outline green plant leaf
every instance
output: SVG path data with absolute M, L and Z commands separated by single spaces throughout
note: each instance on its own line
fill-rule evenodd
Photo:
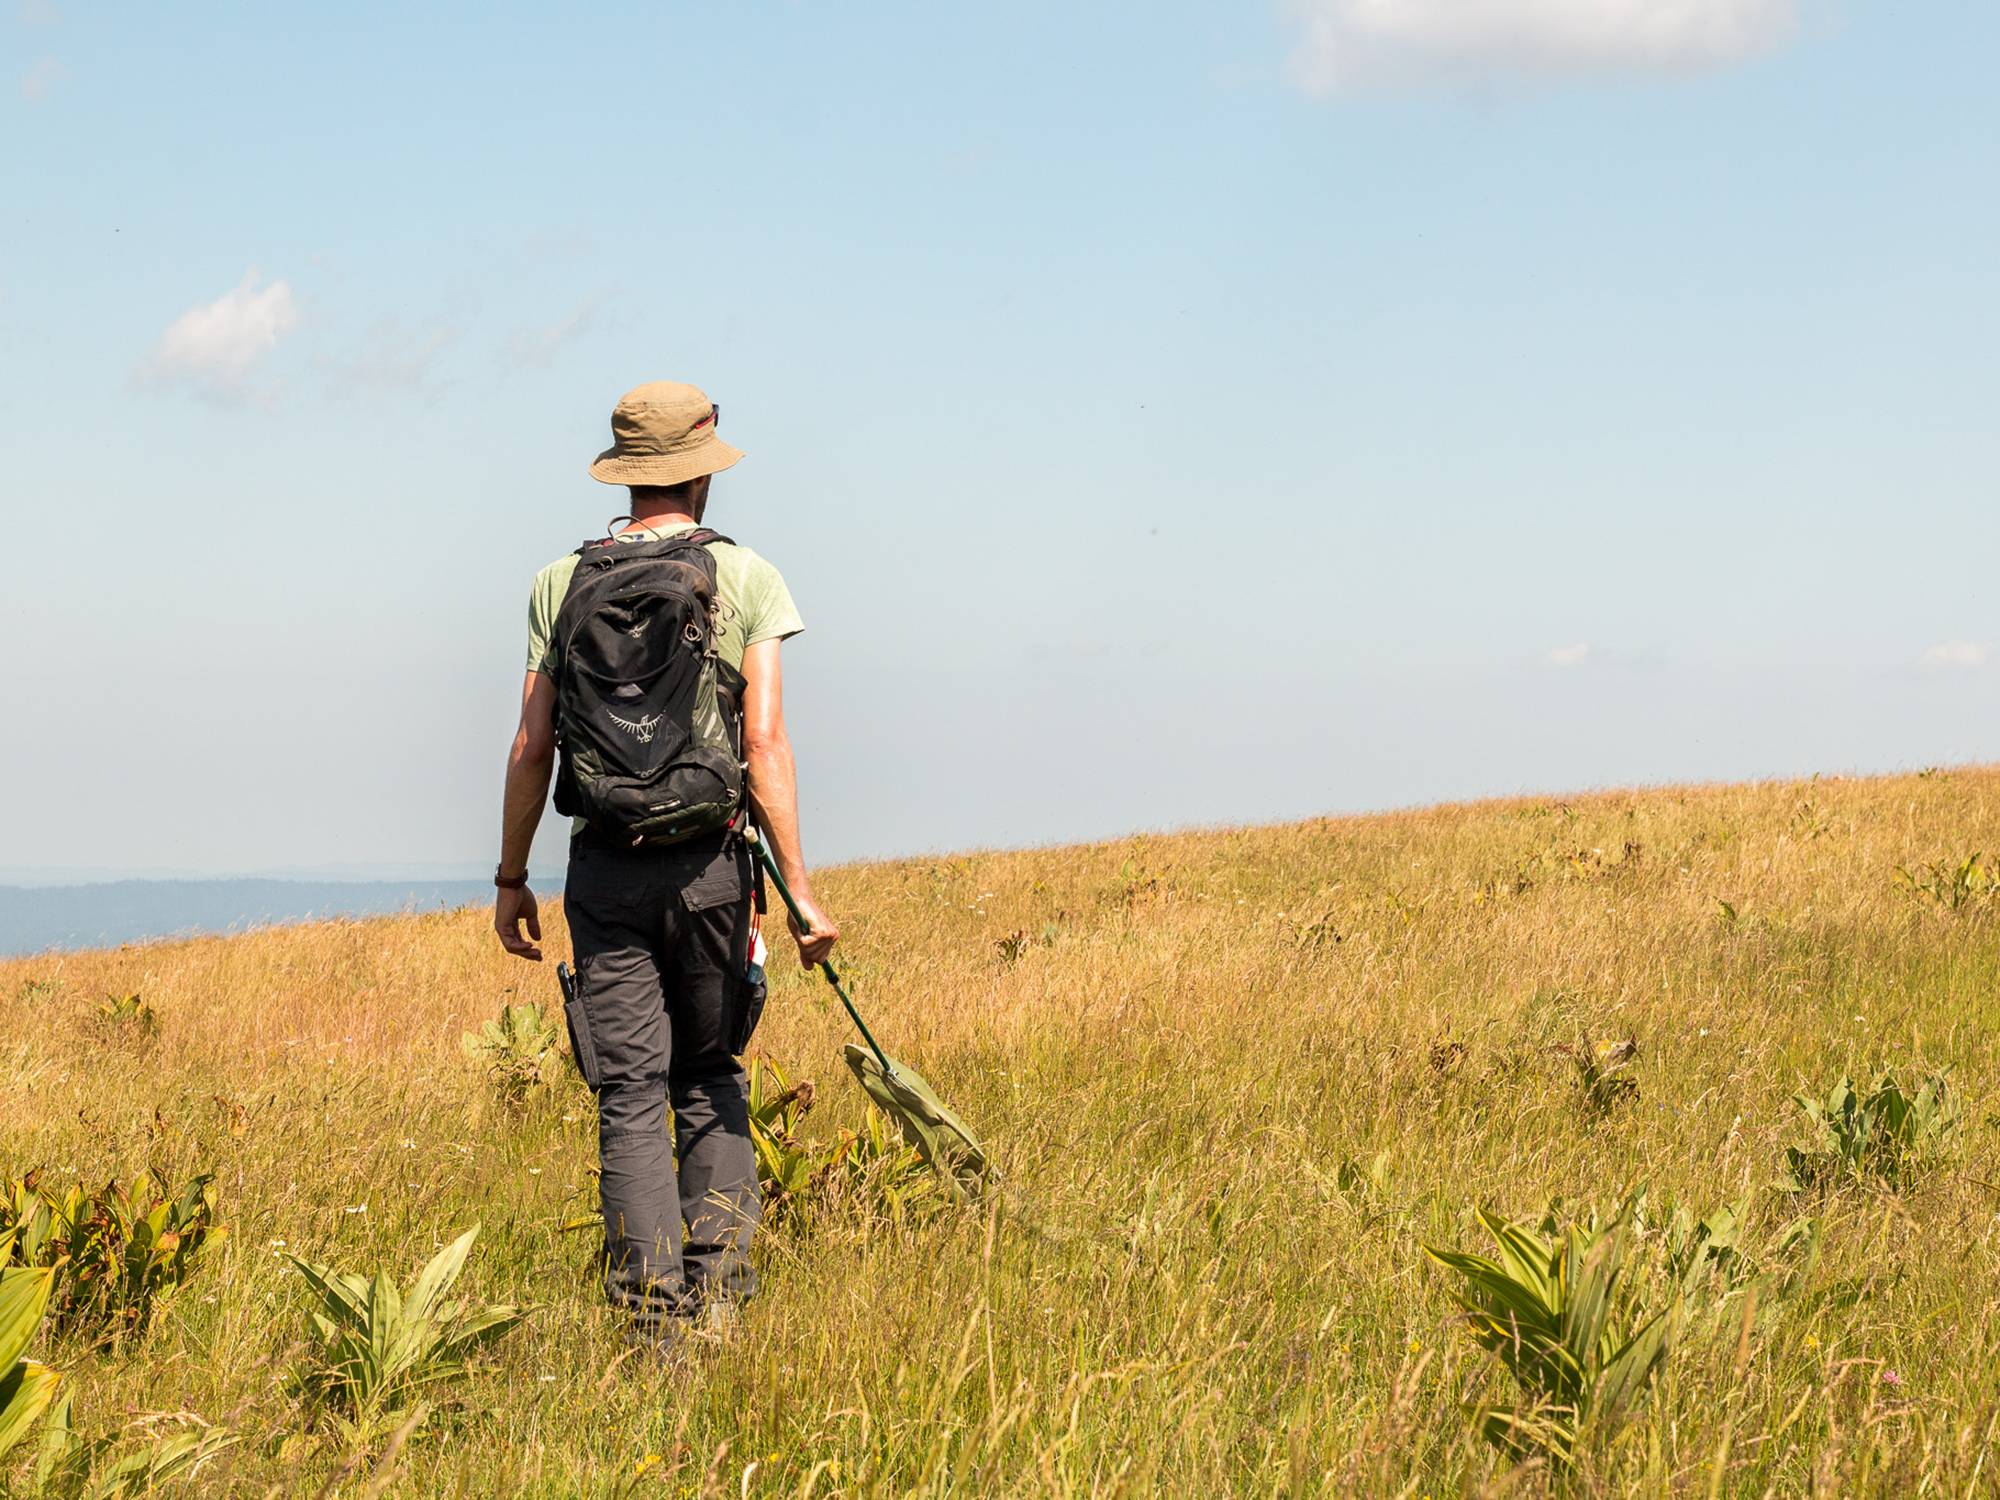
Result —
M 480 1229 L 475 1225 L 427 1262 L 405 1294 L 385 1269 L 368 1279 L 356 1273 L 337 1273 L 296 1261 L 321 1303 L 312 1317 L 324 1340 L 318 1359 L 298 1376 L 304 1386 L 331 1390 L 349 1402 L 360 1431 L 414 1388 L 465 1374 L 465 1354 L 515 1327 L 531 1310 L 506 1306 L 480 1308 L 468 1315 L 465 1299 L 448 1299 Z
M 1468 1409 L 1485 1440 L 1497 1449 L 1517 1455 L 1544 1453 L 1560 1467 L 1572 1463 L 1577 1440 L 1577 1415 L 1574 1407 L 1544 1402 L 1528 1404 L 1513 1410 L 1476 1406 Z
M 497 1340 L 532 1314 L 536 1308 L 499 1305 L 483 1308 L 457 1321 L 443 1340 L 436 1346 L 439 1358 L 458 1359 Z
M 388 1271 L 377 1271 L 370 1285 L 367 1333 L 369 1363 L 379 1378 L 374 1382 L 378 1388 L 386 1385 L 400 1372 L 398 1356 L 404 1352 L 399 1346 L 408 1343 L 408 1330 L 403 1326 L 402 1299 Z
M 240 1441 L 241 1435 L 214 1426 L 175 1433 L 163 1438 L 144 1450 L 122 1458 L 108 1470 L 94 1477 L 84 1494 L 84 1500 L 119 1500 L 130 1495 L 151 1493 L 162 1481 L 192 1479 L 206 1462 L 226 1448 Z
M 423 1268 L 412 1287 L 407 1305 L 411 1317 L 433 1322 L 438 1317 L 440 1301 L 457 1281 L 481 1227 L 476 1224 L 443 1249 Z
M 62 1379 L 61 1375 L 44 1365 L 23 1360 L 16 1363 L 0 1381 L 0 1453 L 6 1453 L 23 1440 L 54 1398 Z
M 369 1304 L 369 1285 L 366 1279 L 350 1273 L 339 1273 L 304 1261 L 296 1256 L 286 1257 L 320 1299 L 323 1312 L 340 1326 L 357 1328 L 367 1325 Z
M 1512 1412 L 1481 1406 L 1473 1411 L 1485 1439 L 1511 1451 L 1539 1450 L 1560 1466 L 1570 1463 L 1579 1426 L 1597 1418 L 1612 1418 L 1652 1381 L 1678 1324 L 1671 1311 L 1643 1318 L 1631 1334 L 1616 1336 L 1613 1323 L 1628 1300 L 1619 1289 L 1633 1225 L 1643 1213 L 1644 1193 L 1632 1193 L 1603 1226 L 1558 1225 L 1552 1209 L 1537 1232 L 1481 1209 L 1478 1217 L 1500 1248 L 1500 1261 L 1425 1246 L 1427 1256 L 1462 1277 L 1456 1298 L 1467 1313 L 1466 1327 L 1474 1340 L 1497 1357 L 1522 1389 L 1523 1404 Z M 1683 1221 L 1680 1231 L 1685 1250 L 1692 1236 Z
M 49 1412 L 38 1448 L 30 1493 L 38 1496 L 49 1493 L 58 1483 L 80 1483 L 89 1458 L 87 1446 L 74 1430 L 71 1423 L 72 1393 L 65 1392 Z
M 0 1271 L 0 1369 L 11 1367 L 19 1360 L 37 1333 L 54 1284 L 55 1269 L 18 1267 Z
M 1599 1408 L 1617 1409 L 1627 1404 L 1650 1380 L 1657 1366 L 1664 1360 L 1671 1328 L 1670 1313 L 1659 1313 L 1641 1325 L 1627 1342 L 1603 1362 L 1596 1389 L 1594 1404 Z

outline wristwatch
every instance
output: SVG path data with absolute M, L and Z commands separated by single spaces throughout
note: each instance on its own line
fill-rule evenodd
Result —
M 509 890 L 519 890 L 527 887 L 529 880 L 527 872 L 511 877 L 503 875 L 501 866 L 496 866 L 494 878 L 494 884 L 497 888 Z

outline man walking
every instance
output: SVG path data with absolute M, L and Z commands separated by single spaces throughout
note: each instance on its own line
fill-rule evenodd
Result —
M 539 914 L 525 871 L 560 749 L 556 810 L 574 814 L 564 901 L 575 960 L 575 1002 L 567 1008 L 578 1061 L 598 1098 L 607 1296 L 632 1316 L 634 1337 L 654 1344 L 755 1292 L 747 1251 L 762 1209 L 740 1055 L 764 1003 L 751 947 L 763 890 L 742 829 L 753 818 L 811 927 L 791 927 L 805 966 L 825 958 L 839 932 L 815 904 L 800 849 L 794 764 L 782 713 L 780 642 L 804 628 L 781 576 L 767 561 L 702 526 L 712 477 L 744 456 L 717 436 L 718 410 L 699 389 L 658 382 L 629 391 L 612 414 L 613 445 L 589 467 L 594 479 L 630 488 L 628 525 L 545 567 L 534 581 L 522 713 L 507 765 L 494 928 L 509 953 L 541 959 Z

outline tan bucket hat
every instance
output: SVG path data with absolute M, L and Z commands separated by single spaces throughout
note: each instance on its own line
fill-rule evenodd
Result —
M 621 397 L 610 419 L 615 443 L 589 466 L 591 477 L 613 485 L 670 486 L 729 468 L 744 456 L 742 451 L 721 441 L 716 433 L 720 411 L 702 391 L 690 385 L 658 381 L 637 387 Z

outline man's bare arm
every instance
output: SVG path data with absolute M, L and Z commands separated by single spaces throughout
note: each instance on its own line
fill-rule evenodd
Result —
M 509 877 L 526 874 L 530 849 L 545 805 L 555 761 L 554 712 L 556 693 L 552 680 L 539 672 L 530 672 L 524 687 L 521 718 L 508 758 L 504 791 L 500 873 Z M 517 890 L 497 890 L 494 925 L 502 943 L 510 953 L 531 960 L 541 960 L 538 905 L 532 891 L 524 886 Z
M 826 959 L 839 935 L 838 927 L 817 907 L 802 856 L 798 820 L 795 764 L 783 717 L 779 639 L 771 639 L 750 646 L 744 656 L 744 748 L 753 813 L 780 872 L 809 924 L 810 937 L 793 922 L 790 927 L 798 943 L 802 966 L 809 967 Z

